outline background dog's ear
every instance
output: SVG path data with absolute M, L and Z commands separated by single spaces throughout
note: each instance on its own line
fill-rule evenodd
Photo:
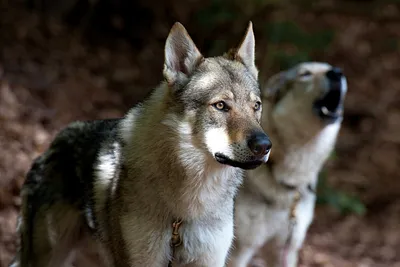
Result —
M 180 22 L 176 22 L 171 29 L 165 44 L 165 57 L 163 74 L 165 79 L 167 80 L 168 84 L 172 85 L 187 78 L 198 64 L 203 57 L 196 46 L 184 27 Z
M 280 90 L 280 89 L 284 87 L 287 81 L 287 71 L 282 71 L 278 73 L 269 78 L 262 89 L 262 93 L 264 97 L 271 98 L 276 97 Z
M 241 43 L 238 49 L 237 50 L 237 54 L 240 58 L 244 64 L 249 70 L 253 76 L 257 79 L 258 77 L 258 72 L 257 68 L 255 64 L 255 39 L 253 29 L 252 22 L 250 21 L 244 38 Z

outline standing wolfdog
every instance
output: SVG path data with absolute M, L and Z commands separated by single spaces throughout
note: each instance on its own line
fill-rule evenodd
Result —
M 47 151 L 35 160 L 22 189 L 23 204 L 18 228 L 21 236 L 21 246 L 11 266 L 34 267 L 54 267 L 67 266 L 83 248 L 95 248 L 101 251 L 106 266 L 129 267 L 166 267 L 172 260 L 172 266 L 201 266 L 220 267 L 224 266 L 233 235 L 233 199 L 242 180 L 242 170 L 254 168 L 267 161 L 271 145 L 269 139 L 260 126 L 261 104 L 257 70 L 254 61 L 254 36 L 251 22 L 244 38 L 239 47 L 222 56 L 210 58 L 203 57 L 181 24 L 176 23 L 171 30 L 165 45 L 164 81 L 146 101 L 130 110 L 124 118 L 72 123 L 57 136 Z M 180 242 L 175 242 L 171 236 L 178 236 Z M 178 246 L 172 250 L 171 242 Z M 87 263 L 80 266 L 91 266 Z
M 235 204 L 235 232 L 236 238 L 229 267 L 246 267 L 255 253 L 266 243 L 271 244 L 270 249 L 271 254 L 267 266 L 293 267 L 297 265 L 298 251 L 302 245 L 308 228 L 313 218 L 315 201 L 315 189 L 318 173 L 332 151 L 341 125 L 343 109 L 343 103 L 347 88 L 346 80 L 340 69 L 331 66 L 325 63 L 315 62 L 305 62 L 271 77 L 262 93 L 264 105 L 262 121 L 262 126 L 269 134 L 274 145 L 274 149 L 268 163 L 254 170 L 249 171 L 243 187 L 239 191 Z M 288 216 L 293 212 L 297 221 L 293 230 L 289 229 L 291 221 Z

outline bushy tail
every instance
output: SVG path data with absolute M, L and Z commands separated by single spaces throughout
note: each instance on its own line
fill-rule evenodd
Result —
M 41 170 L 42 164 L 39 163 L 40 157 L 34 161 L 35 162 L 30 170 L 27 175 L 26 180 L 24 184 L 21 192 L 22 204 L 19 218 L 18 219 L 17 230 L 20 237 L 20 244 L 16 255 L 14 259 L 10 264 L 9 267 L 32 267 L 33 234 L 35 221 L 36 212 L 35 205 L 36 200 L 35 193 L 37 187 L 41 179 Z
M 27 188 L 25 192 L 23 192 L 24 196 L 23 197 L 23 201 L 24 205 L 22 206 L 21 217 L 21 229 L 20 234 L 21 242 L 20 247 L 21 267 L 33 267 L 31 266 L 33 243 L 32 245 L 33 239 L 33 234 L 35 219 L 34 217 L 36 213 L 34 209 L 35 205 L 32 204 L 35 202 L 33 192 L 30 192 L 30 188 Z

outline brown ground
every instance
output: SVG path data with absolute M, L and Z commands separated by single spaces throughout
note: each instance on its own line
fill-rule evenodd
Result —
M 375 266 L 400 266 L 400 223 L 400 94 L 399 47 L 400 27 L 399 10 L 395 5 L 379 11 L 380 17 L 373 21 L 368 17 L 340 12 L 298 13 L 289 12 L 285 16 L 312 30 L 326 27 L 333 28 L 336 33 L 333 45 L 324 53 L 316 56 L 316 60 L 324 60 L 343 67 L 349 81 L 349 87 L 344 124 L 337 145 L 337 158 L 327 165 L 328 180 L 331 185 L 346 192 L 356 194 L 367 204 L 368 212 L 364 217 L 353 215 L 342 216 L 327 206 L 319 206 L 312 226 L 301 254 L 301 266 Z M 69 121 L 120 116 L 132 105 L 143 98 L 161 77 L 162 50 L 163 40 L 159 38 L 145 47 L 135 49 L 121 41 L 115 41 L 111 47 L 93 47 L 83 43 L 78 32 L 66 29 L 58 24 L 52 24 L 47 32 L 40 30 L 37 16 L 29 14 L 17 7 L 0 10 L 0 225 L 0 266 L 6 266 L 15 250 L 15 228 L 17 213 L 20 204 L 19 191 L 33 158 L 45 149 L 56 132 Z M 268 50 L 268 42 L 259 37 L 257 46 Z M 158 31 L 159 36 L 166 36 L 170 24 Z M 272 17 L 278 19 L 283 15 L 277 12 Z M 265 73 L 270 75 L 276 68 Z M 197 30 L 189 27 L 190 32 Z

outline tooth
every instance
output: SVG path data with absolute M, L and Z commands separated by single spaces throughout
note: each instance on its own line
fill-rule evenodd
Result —
M 324 106 L 321 108 L 321 110 L 324 115 L 328 115 L 330 113 L 328 109 Z

